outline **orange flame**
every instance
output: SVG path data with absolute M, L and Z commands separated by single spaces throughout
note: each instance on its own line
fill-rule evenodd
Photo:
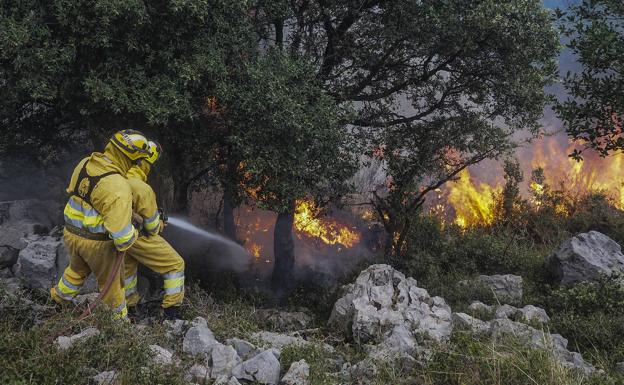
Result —
M 340 244 L 347 247 L 351 247 L 360 241 L 360 234 L 346 226 L 340 224 L 336 221 L 332 219 L 323 219 L 319 218 L 319 210 L 312 201 L 306 200 L 299 200 L 296 205 L 294 221 L 294 225 L 297 232 L 321 239 L 324 243 L 332 245 L 335 244 Z
M 590 152 L 584 153 L 582 161 L 576 161 L 568 156 L 576 146 L 573 142 L 566 147 L 559 146 L 553 137 L 539 145 L 532 162 L 533 168 L 541 167 L 544 171 L 546 183 L 556 188 L 560 187 L 569 195 L 581 196 L 588 193 L 601 191 L 607 194 L 611 199 L 613 206 L 624 211 L 624 184 L 621 171 L 624 170 L 624 154 L 617 154 L 604 158 Z
M 502 190 L 497 187 L 493 187 L 484 183 L 480 183 L 478 187 L 473 183 L 470 173 L 467 168 L 459 173 L 459 178 L 456 182 L 449 185 L 449 189 L 448 200 L 454 209 L 455 213 L 455 218 L 454 223 L 463 228 L 478 225 L 488 225 L 492 223 L 494 218 L 495 195 Z

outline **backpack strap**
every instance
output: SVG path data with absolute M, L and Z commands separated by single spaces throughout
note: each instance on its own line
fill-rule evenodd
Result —
M 79 197 L 87 203 L 92 206 L 91 199 L 91 194 L 98 183 L 102 179 L 110 175 L 119 174 L 118 172 L 114 171 L 104 173 L 100 175 L 94 176 L 89 175 L 86 167 L 89 161 L 87 160 L 83 165 L 80 171 L 76 182 L 70 196 L 75 196 Z M 80 186 L 85 178 L 87 181 L 87 191 L 83 194 L 80 193 Z

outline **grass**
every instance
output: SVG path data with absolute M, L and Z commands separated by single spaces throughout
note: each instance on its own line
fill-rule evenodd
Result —
M 66 351 L 59 351 L 53 343 L 54 337 L 75 322 L 70 313 L 59 313 L 31 327 L 25 327 L 15 322 L 11 315 L 0 320 L 0 355 L 6 359 L 0 360 L 0 384 L 35 384 L 39 385 L 56 384 L 87 384 L 89 378 L 102 371 L 114 370 L 118 372 L 121 384 L 170 385 L 185 384 L 182 370 L 174 365 L 156 365 L 152 363 L 148 349 L 149 344 L 162 344 L 161 336 L 151 333 L 141 333 L 129 325 L 112 319 L 110 313 L 101 310 L 88 320 L 74 326 L 64 335 L 71 335 L 91 326 L 98 328 L 100 334 L 78 343 Z

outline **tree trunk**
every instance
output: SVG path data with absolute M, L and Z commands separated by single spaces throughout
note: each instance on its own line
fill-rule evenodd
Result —
M 232 199 L 232 193 L 230 188 L 226 187 L 224 191 L 223 200 L 223 228 L 225 235 L 233 241 L 238 242 L 237 237 L 236 230 L 236 226 L 234 218 L 234 209 Z
M 272 276 L 272 287 L 278 296 L 287 293 L 293 286 L 293 272 L 295 256 L 294 251 L 294 242 L 292 230 L 294 219 L 294 205 L 291 205 L 291 208 L 286 212 L 279 213 L 275 222 L 274 237 L 274 255 L 275 259 L 274 268 Z

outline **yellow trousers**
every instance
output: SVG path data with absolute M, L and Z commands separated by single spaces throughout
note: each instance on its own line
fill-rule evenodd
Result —
M 114 268 L 115 261 L 117 256 L 117 251 L 112 240 L 108 241 L 90 240 L 64 230 L 64 241 L 69 257 L 69 265 L 66 269 L 56 285 L 50 289 L 51 296 L 57 303 L 69 303 L 78 294 L 84 282 L 92 271 L 95 276 L 101 292 L 106 281 Z M 117 273 L 107 294 L 102 301 L 109 306 L 119 318 L 127 318 L 127 311 L 123 286 L 122 274 L 121 269 Z
M 162 303 L 162 307 L 179 306 L 182 302 L 184 295 L 184 271 L 185 265 L 183 259 L 164 238 L 158 235 L 151 236 L 141 236 L 132 246 L 127 252 L 124 264 L 124 289 L 128 306 L 133 306 L 137 304 L 140 298 L 136 287 L 137 283 L 137 274 L 138 264 L 140 263 L 156 273 L 161 274 L 164 280 L 164 295 Z

